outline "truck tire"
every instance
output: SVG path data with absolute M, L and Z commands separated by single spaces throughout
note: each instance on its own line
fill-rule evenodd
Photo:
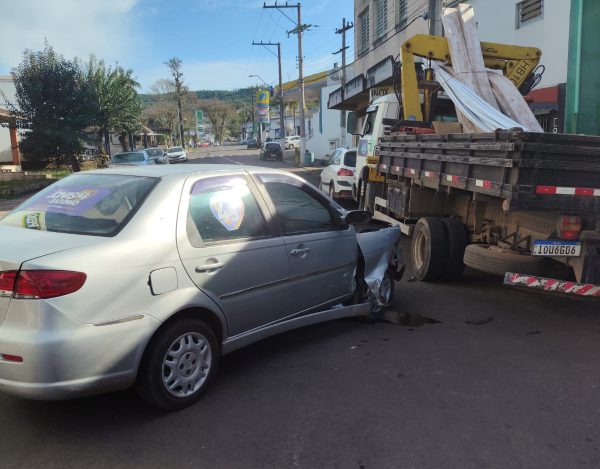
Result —
M 491 274 L 502 276 L 507 272 L 512 272 L 533 275 L 533 276 L 544 275 L 545 259 L 541 257 L 537 257 L 492 245 L 480 244 L 471 244 L 466 247 L 464 255 L 464 264 L 474 269 Z
M 434 282 L 442 279 L 444 272 L 445 263 L 447 256 L 447 243 L 444 225 L 440 219 L 433 217 L 425 217 L 418 220 L 415 226 L 412 236 L 410 246 L 410 256 L 412 267 L 412 271 L 415 278 L 421 281 L 429 281 Z
M 468 244 L 468 234 L 467 227 L 459 220 L 452 218 L 445 218 L 441 220 L 444 226 L 447 243 L 447 256 L 442 277 L 445 280 L 457 280 L 461 278 L 465 266 L 463 261 L 466 248 Z

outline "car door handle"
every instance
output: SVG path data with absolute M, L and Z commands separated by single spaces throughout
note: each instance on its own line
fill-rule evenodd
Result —
M 195 267 L 195 271 L 199 273 L 206 272 L 213 270 L 216 270 L 222 268 L 225 264 L 218 262 L 214 263 L 212 263 L 200 265 Z
M 291 255 L 299 255 L 304 254 L 310 252 L 310 248 L 294 248 L 296 249 L 292 249 L 290 252 Z

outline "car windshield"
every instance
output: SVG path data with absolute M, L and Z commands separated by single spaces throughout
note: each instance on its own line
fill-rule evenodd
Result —
M 373 131 L 375 120 L 375 119 L 377 115 L 376 109 L 375 111 L 368 113 L 367 119 L 366 119 L 363 132 L 363 135 L 368 135 L 372 133 Z
M 344 165 L 350 167 L 355 167 L 356 165 L 356 151 L 349 151 L 345 153 L 344 158 Z
M 49 186 L 29 199 L 0 221 L 0 225 L 8 225 L 28 229 L 100 236 L 113 236 L 123 228 L 135 213 L 152 189 L 159 182 L 158 178 L 119 175 L 97 174 L 80 174 L 67 177 Z
M 183 148 L 181 147 L 173 147 L 168 149 L 168 153 L 182 152 L 183 150 Z
M 143 152 L 127 152 L 125 153 L 121 153 L 115 154 L 112 158 L 113 162 L 140 162 L 145 160 Z
M 146 149 L 146 153 L 150 156 L 162 156 L 163 154 L 163 150 L 158 148 L 148 148 L 150 149 Z

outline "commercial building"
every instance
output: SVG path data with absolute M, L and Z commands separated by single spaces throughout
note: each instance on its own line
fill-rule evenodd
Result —
M 594 0 L 482 0 L 354 0 L 355 77 L 329 95 L 328 108 L 356 112 L 360 120 L 373 97 L 392 91 L 398 83 L 400 45 L 414 34 L 444 35 L 441 17 L 442 7 L 456 7 L 460 2 L 473 5 L 477 19 L 480 40 L 485 41 L 536 47 L 542 50 L 541 66 L 536 73 L 542 73 L 535 88 L 526 98 L 545 131 L 600 134 L 600 107 L 598 103 L 600 84 L 600 30 L 597 26 L 600 21 L 600 2 Z

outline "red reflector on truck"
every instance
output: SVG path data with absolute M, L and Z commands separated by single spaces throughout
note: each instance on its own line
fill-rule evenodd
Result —
M 574 240 L 578 239 L 581 232 L 581 216 L 566 215 L 558 218 L 557 225 L 557 233 L 559 238 L 565 240 Z
M 582 296 L 587 296 L 600 297 L 600 285 L 588 284 L 580 284 L 573 282 L 546 278 L 507 272 L 504 278 L 504 285 L 511 286 L 526 287 L 551 292 L 571 294 Z
M 571 187 L 549 186 L 536 186 L 536 194 L 553 195 L 566 195 L 585 196 L 600 197 L 600 189 L 594 188 Z

